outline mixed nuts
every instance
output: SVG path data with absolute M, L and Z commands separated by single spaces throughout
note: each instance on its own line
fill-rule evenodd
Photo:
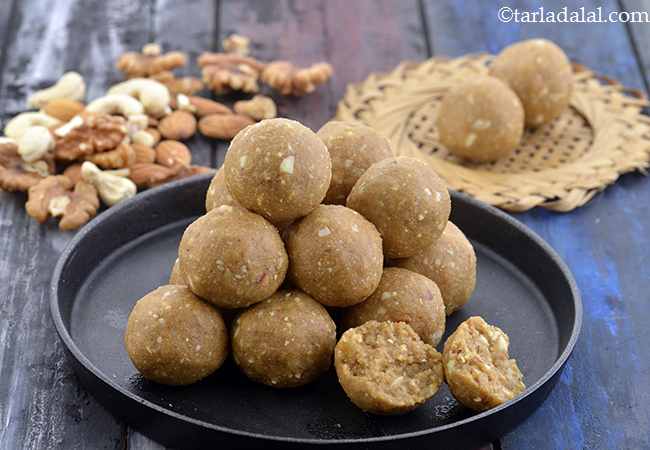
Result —
M 203 53 L 197 60 L 203 79 L 176 76 L 173 71 L 186 65 L 188 61 L 186 53 L 175 51 L 165 52 L 155 43 L 145 45 L 140 52 L 128 52 L 117 58 L 116 67 L 127 79 L 110 87 L 104 96 L 85 103 L 86 83 L 78 72 L 67 72 L 52 86 L 34 93 L 28 99 L 28 107 L 38 109 L 18 114 L 6 123 L 0 142 L 0 190 L 28 192 L 26 212 L 41 223 L 52 217 L 60 217 L 59 228 L 63 230 L 76 229 L 94 217 L 102 203 L 109 207 L 135 195 L 138 189 L 150 188 L 175 180 L 212 171 L 207 167 L 192 165 L 192 152 L 182 141 L 189 139 L 198 132 L 210 138 L 230 140 L 242 129 L 258 121 L 277 117 L 277 107 L 272 98 L 259 94 L 261 81 L 282 94 L 303 95 L 328 80 L 332 72 L 330 64 L 320 63 L 306 69 L 298 69 L 285 62 L 261 62 L 249 55 L 250 39 L 234 34 L 223 41 L 224 53 Z M 217 95 L 229 92 L 256 93 L 252 99 L 234 102 L 234 110 L 215 100 L 194 95 L 207 87 Z

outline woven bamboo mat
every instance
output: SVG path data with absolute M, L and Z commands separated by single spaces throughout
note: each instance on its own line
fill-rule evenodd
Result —
M 434 58 L 418 64 L 405 62 L 388 74 L 373 74 L 363 82 L 350 86 L 338 106 L 336 118 L 340 120 L 359 120 L 390 138 L 395 154 L 422 157 L 448 182 L 450 188 L 464 192 L 490 204 L 511 211 L 523 211 L 539 206 L 558 211 L 569 211 L 582 205 L 624 173 L 635 170 L 645 170 L 650 163 L 650 118 L 640 112 L 648 103 L 641 93 L 625 88 L 615 81 L 598 75 L 582 66 L 574 65 L 575 84 L 570 107 L 555 121 L 533 131 L 526 131 L 519 148 L 509 157 L 492 163 L 470 163 L 457 159 L 436 141 L 435 118 L 441 98 L 451 86 L 470 77 L 486 74 L 491 55 L 481 54 L 452 59 Z

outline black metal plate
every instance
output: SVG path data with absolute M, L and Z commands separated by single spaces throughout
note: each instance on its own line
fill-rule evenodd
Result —
M 174 183 L 148 192 L 103 213 L 75 236 L 57 264 L 52 280 L 51 305 L 53 319 L 82 383 L 110 410 L 150 436 L 170 446 L 186 448 L 220 444 L 227 448 L 283 448 L 313 444 L 380 448 L 431 447 L 452 448 L 483 443 L 498 438 L 530 414 L 547 396 L 575 344 L 580 328 L 582 313 L 581 301 L 571 274 L 552 249 L 527 228 L 504 213 L 459 194 L 453 194 L 452 220 L 470 237 L 478 255 L 478 287 L 470 303 L 448 320 L 447 335 L 465 318 L 477 314 L 506 331 L 511 339 L 511 355 L 517 358 L 528 388 L 519 399 L 478 415 L 455 403 L 445 385 L 424 407 L 401 417 L 379 417 L 363 413 L 351 404 L 339 386 L 333 370 L 315 384 L 292 390 L 277 390 L 247 381 L 230 360 L 214 375 L 195 385 L 181 388 L 160 386 L 142 379 L 131 364 L 123 347 L 123 332 L 131 306 L 145 293 L 166 282 L 184 227 L 203 211 L 209 176 Z

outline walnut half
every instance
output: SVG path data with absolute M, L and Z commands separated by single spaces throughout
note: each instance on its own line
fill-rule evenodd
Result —
M 314 64 L 305 68 L 299 68 L 287 61 L 275 61 L 267 65 L 264 69 L 261 75 L 261 79 L 272 88 L 284 95 L 288 95 L 301 96 L 314 91 L 316 87 L 328 81 L 334 72 L 331 65 L 323 62 Z
M 40 182 L 51 170 L 52 160 L 47 161 L 41 160 L 27 164 L 21 157 L 18 152 L 18 147 L 16 143 L 9 139 L 3 138 L 0 142 L 0 189 L 12 192 L 15 191 L 26 191 Z
M 197 62 L 202 69 L 203 82 L 216 94 L 221 94 L 233 91 L 239 91 L 247 93 L 255 93 L 259 91 L 258 80 L 260 74 L 264 67 L 264 64 L 250 57 L 227 53 L 215 53 L 205 52 L 198 57 Z
M 127 121 L 122 117 L 105 114 L 89 114 L 77 119 L 77 123 L 62 132 L 58 129 L 54 132 L 58 137 L 55 146 L 55 157 L 60 160 L 71 161 L 82 158 L 101 152 L 115 149 L 127 136 Z
M 95 215 L 99 206 L 99 198 L 96 190 L 92 185 L 81 180 L 75 184 L 66 176 L 50 176 L 42 180 L 37 184 L 29 189 L 28 200 L 25 206 L 28 214 L 40 223 L 44 223 L 50 217 L 61 217 L 59 224 L 60 230 L 74 230 L 86 223 Z

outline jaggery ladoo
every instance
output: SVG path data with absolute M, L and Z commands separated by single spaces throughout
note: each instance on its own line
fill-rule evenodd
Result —
M 246 128 L 237 134 L 231 143 L 224 163 L 226 183 L 230 193 L 242 206 L 263 216 L 275 225 L 283 225 L 308 214 L 321 203 L 329 187 L 331 178 L 331 162 L 328 151 L 324 144 L 313 131 L 296 121 L 278 118 L 265 120 Z
M 489 409 L 514 398 L 524 390 L 523 376 L 519 369 L 515 360 L 510 358 L 508 352 L 509 338 L 500 328 L 488 324 L 481 317 L 471 317 L 462 323 L 458 327 L 445 343 L 443 353 L 443 363 L 446 381 L 453 395 L 460 403 L 473 410 L 480 411 Z
M 395 265 L 418 273 L 434 281 L 440 290 L 447 315 L 449 315 L 463 306 L 468 302 L 474 290 L 476 283 L 476 255 L 472 245 L 461 231 L 449 220 L 442 235 L 435 243 L 411 257 L 394 261 Z
M 225 182 L 225 178 L 223 166 L 218 169 L 209 186 L 206 196 L 206 211 L 210 211 L 215 208 L 223 205 L 236 206 L 241 206 L 232 196 L 228 190 Z
M 335 348 L 335 367 L 339 381 L 350 400 L 362 410 L 377 414 L 400 414 L 414 409 L 433 396 L 438 390 L 443 381 L 443 372 L 440 355 L 433 346 L 424 343 L 408 324 L 402 323 L 370 321 L 358 327 L 345 331 Z
M 288 258 L 281 238 L 276 228 L 262 217 L 237 206 L 222 205 L 212 210 L 189 225 L 185 231 L 181 240 L 179 251 L 180 268 L 184 275 L 191 290 L 200 297 L 220 307 L 229 309 L 245 307 L 263 300 L 273 294 L 283 282 L 288 266 Z
M 478 162 L 492 161 L 509 155 L 515 150 L 522 138 L 524 127 L 524 110 L 520 100 L 510 87 L 498 78 L 484 76 L 476 78 L 453 87 L 445 94 L 438 111 L 436 123 L 440 141 L 452 154 L 465 159 Z
M 562 49 L 551 41 L 544 39 L 532 39 L 513 44 L 503 49 L 491 63 L 489 71 L 490 75 L 501 79 L 512 88 L 520 99 L 524 108 L 526 125 L 530 127 L 536 127 L 550 122 L 562 113 L 569 105 L 573 84 L 573 73 L 570 61 Z
M 168 284 L 175 285 L 183 285 L 187 286 L 187 281 L 185 276 L 180 267 L 179 258 L 176 258 L 171 271 L 169 279 Z
M 321 303 L 328 306 L 345 307 L 361 302 L 375 290 L 381 278 L 383 264 L 382 241 L 376 227 L 355 211 L 340 205 L 321 205 L 306 217 L 294 224 L 288 229 L 286 241 L 291 264 L 289 269 L 291 278 L 294 283 Z
M 404 322 L 410 325 L 425 343 L 436 346 L 440 340 L 445 330 L 445 309 L 440 291 L 434 282 L 422 275 L 402 268 L 385 268 L 380 283 L 371 296 L 361 303 L 345 310 L 343 314 L 342 322 L 345 328 L 352 328 L 372 320 L 379 321 Z
M 330 185 L 323 203 L 345 205 L 346 199 L 357 180 L 372 164 L 392 156 L 392 152 L 389 141 L 373 129 L 358 122 L 330 121 L 321 128 L 317 134 L 324 142 L 329 152 L 332 163 L 332 177 Z
M 384 253 L 388 258 L 402 258 L 409 257 L 436 241 L 442 233 L 449 217 L 451 205 L 450 198 L 446 185 L 430 166 L 418 159 L 409 157 L 393 157 L 374 164 L 361 176 L 353 188 L 347 200 L 347 206 L 357 211 L 376 226 L 382 237 Z
M 228 350 L 228 334 L 222 318 L 218 310 L 198 298 L 185 286 L 165 285 L 147 294 L 137 302 L 130 313 L 124 338 L 126 350 L 134 365 L 144 378 L 158 383 L 170 385 L 187 385 L 204 378 L 218 369 L 226 358 Z
M 266 300 L 252 307 L 240 315 L 234 323 L 232 337 L 234 359 L 243 372 L 253 380 L 273 387 L 284 388 L 301 386 L 314 380 L 331 366 L 332 357 L 336 341 L 336 327 L 325 308 L 305 293 L 297 290 L 278 291 Z

